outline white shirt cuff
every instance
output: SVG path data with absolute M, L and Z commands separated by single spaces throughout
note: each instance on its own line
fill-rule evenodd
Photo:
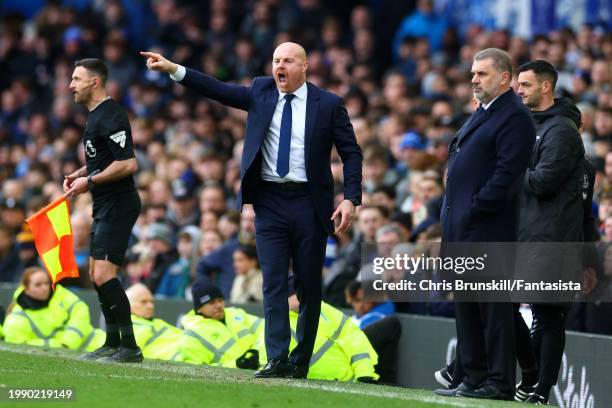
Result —
M 179 82 L 183 80 L 186 74 L 186 69 L 184 66 L 180 65 L 178 65 L 178 69 L 177 70 L 174 74 L 170 74 L 170 78 L 177 82 Z

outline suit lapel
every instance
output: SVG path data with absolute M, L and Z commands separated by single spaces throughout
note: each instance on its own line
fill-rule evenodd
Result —
M 474 132 L 478 127 L 488 119 L 492 112 L 491 108 L 490 108 L 480 114 L 473 114 L 470 119 L 463 131 L 459 137 L 458 145 L 459 144 L 463 143 L 467 136 Z
M 306 110 L 304 143 L 305 165 L 306 169 L 308 169 L 310 147 L 315 126 L 319 105 L 319 97 L 320 99 L 319 89 L 315 86 L 307 82 L 307 89 L 308 89 Z
M 275 88 L 267 93 L 264 104 L 263 103 L 261 116 L 262 118 L 261 122 L 263 126 L 259 134 L 259 139 L 257 142 L 257 151 L 260 150 L 264 140 L 270 127 L 271 121 L 275 112 L 278 101 L 279 95 L 278 90 Z
M 458 144 L 460 144 L 483 123 L 487 120 L 498 107 L 504 105 L 509 98 L 516 97 L 516 95 L 512 89 L 512 87 L 501 95 L 491 104 L 487 110 L 481 114 L 477 116 L 473 114 L 465 127 L 459 136 Z

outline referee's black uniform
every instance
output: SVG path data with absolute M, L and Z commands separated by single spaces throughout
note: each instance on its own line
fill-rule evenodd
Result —
M 107 261 L 120 267 L 123 263 L 132 229 L 140 213 L 141 202 L 131 174 L 112 182 L 89 185 L 93 201 L 93 219 L 90 244 L 90 255 L 93 259 Z M 90 111 L 86 125 L 83 139 L 86 161 L 87 173 L 91 175 L 103 171 L 114 162 L 131 159 L 135 157 L 129 120 L 126 113 L 118 103 L 108 97 Z M 105 344 L 99 349 L 84 356 L 85 359 L 96 360 L 136 362 L 142 361 L 142 355 L 134 338 L 129 301 L 118 279 L 115 277 L 99 285 L 94 283 L 94 287 L 98 293 L 100 304 L 106 323 L 107 338 Z
M 96 185 L 90 189 L 93 201 L 93 222 L 91 231 L 90 254 L 93 259 L 102 260 L 107 260 L 118 266 L 122 266 L 131 231 L 140 213 L 141 202 L 134 183 L 133 176 L 131 175 L 112 182 Z M 114 161 L 126 160 L 135 157 L 133 146 L 130 124 L 126 113 L 120 105 L 108 97 L 90 112 L 85 129 L 83 139 L 86 161 L 87 173 L 91 174 L 103 171 Z

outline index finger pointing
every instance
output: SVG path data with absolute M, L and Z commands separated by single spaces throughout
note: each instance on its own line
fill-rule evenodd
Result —
M 152 58 L 159 58 L 159 55 L 155 53 L 146 51 L 141 51 L 140 54 L 142 56 Z

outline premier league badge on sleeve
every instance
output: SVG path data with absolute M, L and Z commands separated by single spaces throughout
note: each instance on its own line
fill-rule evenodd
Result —
M 88 157 L 95 157 L 96 155 L 96 150 L 91 141 L 92 140 L 88 140 L 85 145 L 85 151 Z

